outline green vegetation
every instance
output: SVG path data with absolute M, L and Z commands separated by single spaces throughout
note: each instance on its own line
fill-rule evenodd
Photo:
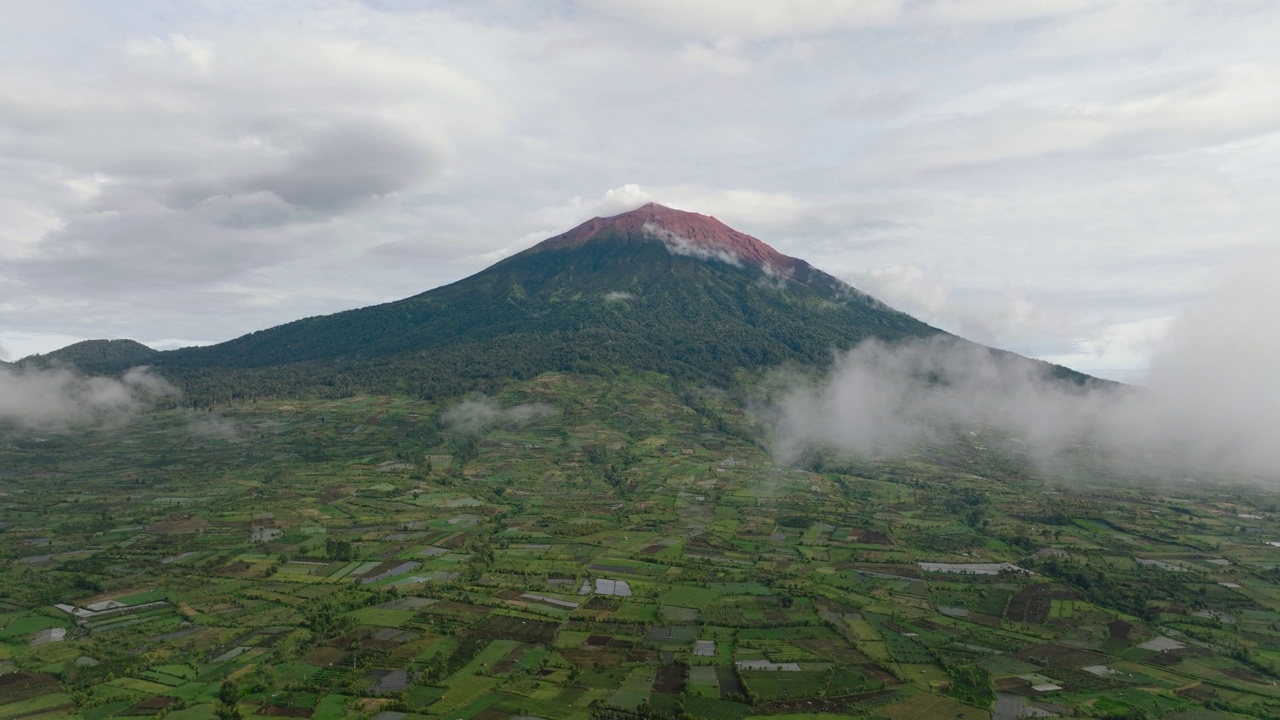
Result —
M 871 337 L 889 341 L 935 335 L 941 331 L 885 306 L 821 271 L 803 264 L 785 281 L 750 264 L 736 265 L 671 254 L 660 241 L 605 230 L 589 243 L 571 249 L 520 253 L 462 281 L 396 302 L 300 320 L 212 346 L 161 352 L 97 340 L 68 348 L 57 359 L 93 373 L 118 373 L 145 362 L 183 390 L 183 404 L 199 406 L 255 398 L 346 397 L 359 393 L 393 393 L 431 399 L 450 397 L 463 390 L 495 392 L 511 380 L 529 380 L 548 371 L 611 375 L 621 370 L 659 372 L 687 385 L 731 387 L 740 373 L 791 364 L 810 368 L 829 365 L 835 349 L 848 349 Z M 1091 379 L 1068 369 L 1026 359 L 1053 376 L 1080 383 Z M 609 301 L 620 292 L 629 295 L 625 301 Z M 697 409 L 699 400 L 686 397 L 686 403 Z
M 1090 717 L 1197 717 L 1208 710 L 1261 719 L 1280 715 L 1280 547 L 1276 497 L 1250 486 L 1127 486 L 1125 477 L 1052 485 L 1016 455 L 968 453 L 969 440 L 939 440 L 898 461 L 815 456 L 805 468 L 776 465 L 759 447 L 751 419 L 723 393 L 683 393 L 669 376 L 618 371 L 606 377 L 552 372 L 504 385 L 486 422 L 463 422 L 449 412 L 457 404 L 398 394 L 303 400 L 241 401 L 206 411 L 168 408 L 117 425 L 63 432 L 0 430 L 0 720 L 153 716 L 186 720 L 275 717 L 357 720 L 388 710 L 422 718 L 589 720 L 593 718 L 986 718 L 1010 703 Z

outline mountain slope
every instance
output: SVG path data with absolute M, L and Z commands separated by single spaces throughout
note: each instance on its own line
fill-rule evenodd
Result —
M 610 373 L 620 368 L 660 372 L 685 381 L 727 385 L 738 370 L 773 367 L 786 362 L 824 366 L 836 351 L 872 337 L 890 341 L 935 335 L 942 332 L 887 306 L 820 271 L 710 217 L 652 205 L 609 218 L 596 218 L 458 282 L 400 301 L 293 322 L 216 345 L 161 353 L 147 361 L 197 397 L 393 391 L 429 396 L 490 389 L 512 378 L 527 378 L 552 370 Z M 1057 367 L 1052 373 L 1082 381 L 1085 377 Z
M 133 340 L 125 339 L 115 340 L 89 340 L 76 343 L 46 354 L 29 356 L 21 360 L 19 364 L 27 366 L 46 367 L 61 365 L 73 366 L 88 372 L 93 372 L 150 363 L 158 356 L 161 352 Z

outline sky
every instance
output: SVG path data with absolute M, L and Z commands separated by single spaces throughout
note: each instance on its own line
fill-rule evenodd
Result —
M 975 340 L 1115 379 L 1140 381 L 1177 323 L 1209 306 L 1234 277 L 1275 259 L 1280 201 L 1280 4 L 1265 0 L 797 0 L 759 3 L 736 0 L 442 0 L 438 2 L 81 2 L 4 0 L 0 30 L 0 359 L 14 359 L 89 338 L 132 338 L 161 349 L 228 339 L 294 319 L 398 299 L 456 280 L 593 216 L 615 214 L 650 200 L 716 217 L 939 327 Z

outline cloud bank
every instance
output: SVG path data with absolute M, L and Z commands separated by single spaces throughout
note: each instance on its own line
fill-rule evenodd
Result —
M 1210 474 L 1221 472 L 1280 480 L 1280 338 L 1273 331 L 1280 294 L 1273 281 L 1280 257 L 1274 253 L 1236 275 L 1208 302 L 1186 313 L 1175 323 L 1142 388 L 1080 386 L 1047 376 L 1047 367 L 947 337 L 892 345 L 868 341 L 839 358 L 830 375 L 816 382 L 781 377 L 782 389 L 769 412 L 775 454 L 793 461 L 811 450 L 827 449 L 863 455 L 899 454 L 958 431 L 990 431 L 1013 439 L 1038 459 L 1047 461 L 1082 451 L 1127 472 Z
M 120 379 L 84 375 L 65 368 L 42 369 L 22 367 L 0 367 L 0 423 L 12 424 L 31 429 L 47 429 L 76 424 L 109 422 L 122 419 L 151 406 L 160 399 L 178 394 L 175 387 L 145 367 L 133 367 Z

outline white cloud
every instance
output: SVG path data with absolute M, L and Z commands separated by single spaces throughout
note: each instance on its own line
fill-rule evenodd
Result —
M 956 422 L 965 428 L 1016 437 L 1040 460 L 1050 460 L 1086 445 L 1090 462 L 1115 463 L 1113 469 L 1155 477 L 1248 473 L 1272 482 L 1280 480 L 1280 445 L 1276 444 L 1280 418 L 1280 335 L 1269 331 L 1280 296 L 1273 278 L 1280 269 L 1280 253 L 1271 248 L 1253 256 L 1203 303 L 1196 304 L 1171 323 L 1154 321 L 1111 326 L 1106 343 L 1094 347 L 1101 354 L 1160 344 L 1141 390 L 1086 389 L 1049 381 L 1044 372 L 964 343 L 936 338 L 891 346 L 871 341 L 840 357 L 830 375 L 818 383 L 785 378 L 767 417 L 774 430 L 775 451 L 792 459 L 815 447 L 863 454 L 902 453 L 924 440 L 948 435 Z
M 482 82 L 436 58 L 341 38 L 307 33 L 221 29 L 210 38 L 181 34 L 131 38 L 91 59 L 92 74 L 57 65 L 7 66 L 0 80 L 0 196 L 8 211 L 0 225 L 0 285 L 53 313 L 74 314 L 67 294 L 94 297 L 102 306 L 131 303 L 168 309 L 180 291 L 189 297 L 302 258 L 309 262 L 369 237 L 369 232 L 338 235 L 328 229 L 421 189 L 451 166 L 459 143 L 495 135 L 508 125 L 511 109 Z M 43 317 L 28 311 L 22 323 L 33 330 Z M 108 321 L 113 328 L 127 311 Z
M 693 257 L 702 260 L 716 260 L 739 268 L 743 261 L 737 254 L 730 251 L 716 248 L 707 247 L 675 233 L 657 224 L 646 223 L 641 229 L 647 233 L 661 240 L 670 255 Z
M 1103 341 L 1100 336 L 1107 328 L 1095 326 L 1065 309 L 1033 297 L 1028 289 L 1010 286 L 997 290 L 979 290 L 972 288 L 958 288 L 958 280 L 948 275 L 928 270 L 918 265 L 898 265 L 872 269 L 849 278 L 855 287 L 892 306 L 940 328 L 979 343 L 998 347 L 1021 346 L 1019 350 L 1049 346 L 1076 345 L 1095 345 Z
M 165 38 L 154 37 L 146 38 L 133 38 L 125 42 L 122 48 L 124 54 L 148 59 L 177 60 L 186 62 L 194 69 L 205 74 L 209 73 L 215 56 L 213 43 L 179 34 L 172 34 Z
M 882 268 L 874 268 L 850 278 L 852 285 L 902 311 L 927 318 L 940 316 L 945 312 L 953 289 L 951 283 L 928 272 L 918 265 L 895 265 Z
M 43 369 L 14 367 L 0 369 L 0 422 L 38 429 L 64 426 L 68 424 L 112 422 L 122 419 L 164 397 L 177 394 L 177 390 L 170 384 L 144 367 L 131 368 L 121 379 L 82 375 L 72 370 L 60 368 Z
M 741 43 L 735 39 L 717 41 L 712 44 L 693 42 L 686 44 L 680 55 L 681 59 L 695 69 L 706 69 L 724 75 L 730 76 L 744 74 L 752 68 L 752 63 L 741 54 Z
M 494 426 L 512 427 L 554 416 L 557 411 L 553 406 L 542 403 L 521 404 L 506 408 L 501 407 L 494 399 L 483 397 L 465 400 L 450 407 L 441 414 L 440 419 L 450 430 L 471 433 L 482 432 Z
M 1076 339 L 1074 348 L 1060 354 L 1042 354 L 1040 359 L 1076 369 L 1094 375 L 1128 383 L 1145 383 L 1150 358 L 1168 335 L 1173 317 L 1157 317 L 1130 322 L 1115 323 L 1098 328 L 1093 334 Z
M 540 208 L 527 216 L 526 223 L 528 231 L 522 234 L 513 245 L 500 251 L 504 256 L 566 231 L 594 217 L 608 217 L 633 210 L 651 202 L 663 202 L 637 184 L 629 183 L 605 191 L 600 197 L 587 199 L 577 195 L 562 204 Z
M 652 196 L 636 184 L 628 184 L 617 188 L 607 190 L 598 202 L 590 205 L 592 213 L 602 216 L 608 216 L 630 211 L 654 200 Z M 581 199 L 575 197 L 569 205 L 585 209 L 588 205 L 582 203 Z
M 882 81 L 873 85 L 867 84 L 859 84 L 841 93 L 828 105 L 827 112 L 833 116 L 856 119 L 869 119 L 888 118 L 903 113 L 916 101 L 916 90 L 901 82 Z
M 898 0 L 791 0 L 787 2 L 740 2 L 736 0 L 700 0 L 696 2 L 684 2 L 680 0 L 591 0 L 583 5 L 596 10 L 613 14 L 629 20 L 638 20 L 700 37 L 765 38 L 792 35 L 817 34 L 886 24 L 899 16 L 905 3 Z
M 1112 159 L 1206 148 L 1274 129 L 1280 121 L 1280 65 L 1252 61 L 1204 71 L 1169 71 L 1071 90 L 1065 97 L 1027 96 L 1028 87 L 1021 97 L 994 97 L 995 104 L 942 115 L 903 130 L 895 140 L 873 154 L 866 166 L 867 171 L 893 175 L 907 175 L 964 169 L 1015 161 L 1041 160 L 1067 154 L 1089 154 Z
M 938 0 L 927 6 L 926 13 L 931 20 L 941 23 L 1006 23 L 1040 19 L 1097 10 L 1112 4 L 1111 0 L 1055 0 L 1051 2 L 1024 2 L 1020 0 Z

